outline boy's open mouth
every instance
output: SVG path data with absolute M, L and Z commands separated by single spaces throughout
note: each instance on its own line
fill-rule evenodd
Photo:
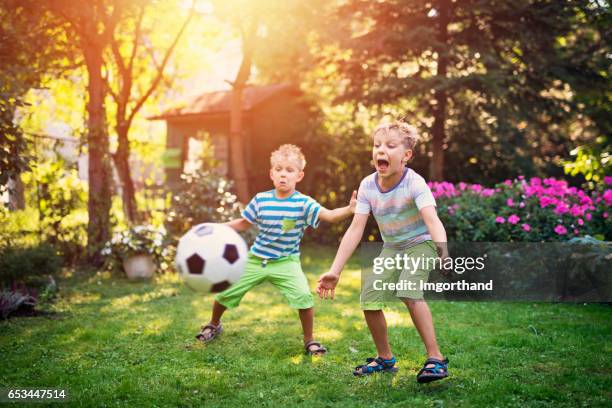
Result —
M 383 159 L 377 159 L 377 167 L 381 170 L 385 170 L 389 167 L 389 163 L 387 160 Z

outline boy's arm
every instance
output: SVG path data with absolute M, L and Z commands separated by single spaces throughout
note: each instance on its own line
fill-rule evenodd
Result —
M 322 206 L 319 213 L 319 218 L 321 221 L 333 223 L 341 221 L 349 217 L 354 214 L 357 201 L 357 191 L 353 191 L 352 196 L 350 202 L 348 206 L 338 208 L 330 210 Z
M 236 231 L 238 232 L 242 232 L 248 230 L 253 224 L 250 223 L 247 219 L 243 218 L 238 218 L 231 221 L 224 223 L 224 225 L 226 225 L 232 228 Z
M 333 300 L 335 293 L 335 288 L 338 282 L 344 266 L 360 242 L 366 225 L 369 214 L 355 214 L 349 227 L 343 237 L 330 271 L 322 275 L 318 281 L 317 292 L 321 298 L 326 298 L 331 297 Z
M 432 238 L 438 249 L 438 254 L 440 258 L 444 259 L 448 257 L 447 240 L 447 236 L 444 227 L 437 214 L 435 206 L 427 206 L 420 209 L 420 214 L 425 223 Z

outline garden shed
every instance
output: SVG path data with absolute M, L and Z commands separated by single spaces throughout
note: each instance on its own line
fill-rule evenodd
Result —
M 300 100 L 301 93 L 297 88 L 287 84 L 276 84 L 265 86 L 249 86 L 244 89 L 242 101 L 244 152 L 245 163 L 248 175 L 249 194 L 270 189 L 269 172 L 269 157 L 271 152 L 283 143 L 294 143 L 299 145 L 303 139 L 308 117 L 308 107 Z M 229 130 L 230 122 L 231 90 L 203 93 L 184 106 L 171 109 L 149 119 L 156 120 L 165 120 L 167 127 L 166 153 L 164 162 L 167 185 L 171 190 L 180 179 L 182 173 L 194 170 L 202 163 L 198 162 L 206 151 L 217 161 L 220 172 L 231 178 Z

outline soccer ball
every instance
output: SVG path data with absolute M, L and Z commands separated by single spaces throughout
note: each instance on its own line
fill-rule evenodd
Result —
M 240 235 L 230 227 L 222 224 L 205 223 L 194 226 L 179 240 L 175 262 L 180 275 L 189 287 L 197 291 L 206 292 L 219 292 L 224 290 L 240 279 L 243 272 L 247 256 L 247 245 Z

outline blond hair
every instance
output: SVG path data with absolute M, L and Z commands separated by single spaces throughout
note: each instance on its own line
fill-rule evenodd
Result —
M 378 132 L 383 132 L 387 134 L 393 131 L 398 132 L 401 138 L 404 145 L 407 149 L 413 149 L 417 142 L 419 138 L 417 128 L 403 121 L 399 120 L 395 120 L 395 121 L 378 125 L 374 130 L 371 137 L 374 137 Z
M 271 153 L 270 160 L 271 166 L 275 166 L 273 164 L 279 160 L 285 159 L 295 161 L 301 172 L 305 167 L 306 163 L 306 159 L 301 150 L 298 146 L 291 144 L 283 144 L 276 150 Z

